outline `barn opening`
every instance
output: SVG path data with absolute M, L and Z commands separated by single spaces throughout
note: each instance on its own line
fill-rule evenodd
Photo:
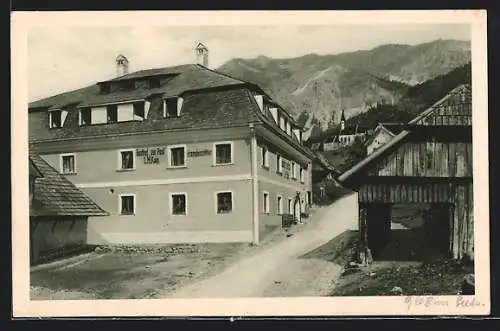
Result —
M 450 242 L 450 226 L 449 217 L 452 205 L 447 203 L 428 204 L 430 203 L 415 203 L 413 204 L 385 204 L 373 205 L 369 212 L 372 216 L 367 224 L 367 244 L 371 251 L 374 260 L 385 261 L 426 261 L 449 256 Z
M 391 220 L 394 213 L 392 206 L 399 204 L 428 204 L 426 227 L 428 240 L 421 241 L 420 246 L 435 244 L 438 251 L 446 249 L 453 259 L 467 259 L 474 260 L 474 218 L 472 122 L 471 93 L 470 85 L 461 85 L 412 120 L 403 125 L 403 129 L 400 133 L 338 178 L 339 183 L 358 192 L 359 226 L 360 243 L 359 254 L 361 260 L 371 257 L 375 259 L 390 242 L 392 234 Z

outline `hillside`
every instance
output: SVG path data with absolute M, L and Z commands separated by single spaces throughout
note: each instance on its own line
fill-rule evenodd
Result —
M 405 96 L 411 85 L 431 79 L 467 63 L 470 59 L 470 43 L 452 40 L 437 40 L 433 42 L 413 46 L 407 45 L 385 45 L 369 50 L 321 56 L 314 54 L 288 59 L 274 59 L 263 56 L 253 59 L 232 59 L 217 70 L 259 85 L 277 101 L 303 122 L 312 114 L 317 122 L 326 127 L 333 117 L 334 122 L 338 122 L 341 109 L 345 109 L 346 117 L 351 117 L 367 111 L 378 102 L 384 101 L 389 104 L 396 103 Z
M 406 123 L 407 122 L 448 94 L 453 89 L 462 84 L 471 84 L 471 63 L 470 63 L 455 69 L 448 73 L 434 78 L 415 86 L 408 88 L 406 93 L 397 104 L 392 105 L 388 104 L 380 104 L 370 109 L 366 112 L 362 113 L 347 119 L 345 123 L 349 126 L 358 124 L 367 127 L 375 128 L 379 122 L 391 122 Z M 362 145 L 357 144 L 335 151 L 323 152 L 324 155 L 338 171 L 343 172 L 347 170 L 361 160 L 365 156 L 362 152 L 366 148 Z M 320 130 L 317 126 L 313 126 L 313 131 L 310 138 L 309 143 L 320 142 L 331 136 L 335 128 L 324 130 Z

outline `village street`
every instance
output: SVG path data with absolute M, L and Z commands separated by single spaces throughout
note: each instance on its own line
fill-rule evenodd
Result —
M 303 230 L 283 241 L 271 245 L 237 261 L 219 274 L 189 285 L 174 293 L 171 297 L 178 298 L 208 297 L 212 298 L 235 297 L 309 296 L 326 295 L 333 289 L 335 279 L 339 277 L 342 267 L 326 259 L 306 257 L 304 256 L 341 234 L 349 230 L 357 230 L 357 194 L 351 194 L 338 200 L 327 209 L 320 218 L 305 226 Z

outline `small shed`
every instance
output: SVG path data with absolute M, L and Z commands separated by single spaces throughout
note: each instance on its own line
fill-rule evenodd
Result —
M 89 216 L 107 216 L 107 213 L 62 175 L 60 174 L 38 155 L 30 154 L 29 158 L 30 206 L 30 263 L 35 264 L 45 260 L 64 255 L 68 253 L 83 248 L 87 243 L 87 221 Z
M 404 126 L 401 132 L 355 166 L 337 178 L 341 184 L 358 192 L 360 249 L 360 256 L 376 255 L 389 241 L 391 236 L 391 205 L 398 204 L 426 203 L 430 205 L 429 221 L 442 235 L 437 240 L 446 247 L 450 255 L 457 260 L 466 257 L 474 260 L 473 209 L 472 104 L 470 85 L 461 85 L 454 89 L 446 96 Z

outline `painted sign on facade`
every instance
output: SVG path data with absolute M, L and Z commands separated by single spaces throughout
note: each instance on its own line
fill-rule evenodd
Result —
M 142 157 L 143 159 L 144 164 L 160 164 L 160 157 L 165 155 L 166 147 L 154 147 L 152 148 L 142 148 L 136 149 L 136 157 Z
M 188 157 L 195 157 L 211 155 L 212 153 L 212 151 L 208 149 L 202 149 L 198 150 L 194 150 L 190 151 L 187 153 Z

